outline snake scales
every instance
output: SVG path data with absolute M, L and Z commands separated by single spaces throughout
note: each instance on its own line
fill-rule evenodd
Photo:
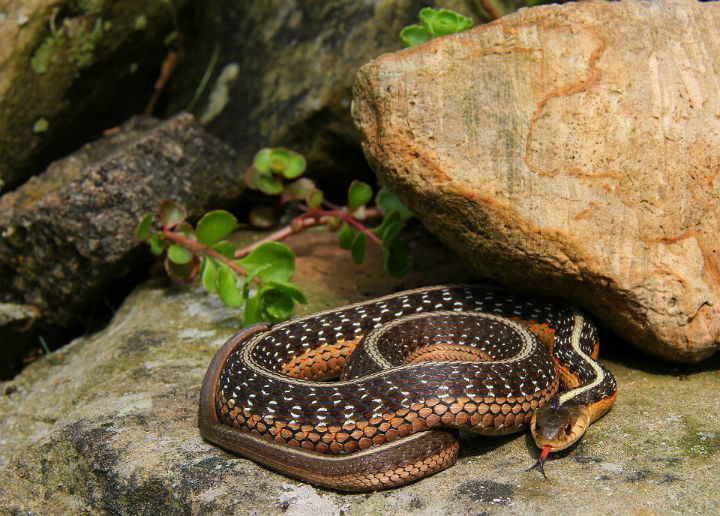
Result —
M 408 291 L 272 325 L 263 322 L 241 330 L 217 352 L 206 374 L 200 395 L 199 428 L 207 440 L 286 474 L 319 485 L 347 491 L 366 491 L 398 486 L 444 469 L 455 462 L 459 446 L 450 427 L 486 435 L 501 435 L 521 431 L 529 425 L 538 446 L 544 449 L 538 464 L 541 468 L 547 453 L 570 446 L 583 434 L 586 427 L 609 410 L 617 394 L 615 379 L 597 362 L 598 340 L 596 327 L 568 305 L 482 286 L 437 286 Z M 342 374 L 340 381 L 324 381 Z

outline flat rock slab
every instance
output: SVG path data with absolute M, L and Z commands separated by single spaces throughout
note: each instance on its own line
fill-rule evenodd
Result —
M 525 9 L 484 26 L 375 59 L 360 70 L 355 89 L 354 116 L 363 135 L 365 153 L 377 173 L 437 236 L 469 262 L 482 275 L 507 284 L 563 297 L 587 309 L 603 324 L 644 351 L 675 361 L 697 361 L 717 351 L 720 345 L 720 180 L 720 36 L 720 4 L 691 2 L 582 2 Z
M 204 441 L 197 430 L 197 400 L 202 378 L 215 351 L 239 328 L 238 314 L 195 286 L 180 286 L 158 279 L 136 289 L 104 332 L 77 340 L 60 351 L 62 364 L 54 367 L 44 360 L 34 363 L 13 381 L 0 384 L 0 514 L 184 515 L 193 514 L 325 515 L 400 514 L 518 515 L 595 514 L 717 514 L 720 508 L 718 459 L 720 455 L 720 400 L 713 395 L 698 400 L 697 392 L 719 392 L 720 362 L 716 358 L 700 366 L 647 365 L 647 358 L 626 354 L 613 342 L 603 342 L 604 362 L 617 377 L 621 392 L 614 410 L 591 427 L 580 445 L 546 463 L 549 480 L 526 470 L 538 455 L 528 434 L 501 438 L 465 437 L 458 464 L 438 474 L 398 489 L 370 494 L 348 495 L 325 490 L 279 475 L 243 458 L 238 458 Z M 381 274 L 381 254 L 371 248 L 366 266 L 355 266 L 346 252 L 338 249 L 335 235 L 318 233 L 296 236 L 288 243 L 297 251 L 297 281 L 305 290 L 311 303 L 302 311 L 314 311 L 432 282 L 453 282 L 467 279 L 467 268 L 429 242 L 412 244 L 419 269 L 400 281 Z

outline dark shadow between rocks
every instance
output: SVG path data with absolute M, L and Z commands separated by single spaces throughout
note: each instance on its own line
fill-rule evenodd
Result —
M 660 358 L 647 355 L 612 333 L 605 329 L 600 328 L 600 361 L 607 359 L 630 369 L 636 370 L 651 374 L 684 377 L 694 374 L 716 370 L 720 370 L 720 353 L 716 353 L 703 361 L 694 364 L 690 363 L 673 363 L 665 361 Z

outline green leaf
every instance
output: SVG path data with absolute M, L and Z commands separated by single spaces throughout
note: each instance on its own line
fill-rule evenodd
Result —
M 382 221 L 381 224 L 371 230 L 371 232 L 378 236 L 382 239 L 383 236 L 389 225 L 400 220 L 400 217 L 397 211 L 390 211 L 385 217 Z
M 432 36 L 431 24 L 434 20 L 437 12 L 434 8 L 427 7 L 420 10 L 419 14 L 419 18 L 422 28 L 428 32 Z
M 146 213 L 141 220 L 136 230 L 136 240 L 143 241 L 148 238 L 151 225 L 152 221 L 152 213 Z
M 149 245 L 152 253 L 156 255 L 161 255 L 164 251 L 164 239 L 161 233 L 155 233 L 148 238 L 147 242 Z
M 289 179 L 293 179 L 303 174 L 306 168 L 306 162 L 305 158 L 301 155 L 294 152 L 289 152 L 289 160 L 286 165 L 282 173 L 285 178 Z
M 384 248 L 384 267 L 387 273 L 395 277 L 400 277 L 405 275 L 412 267 L 413 263 L 409 251 L 409 244 L 402 240 L 395 240 L 388 246 Z
M 287 149 L 283 148 L 276 148 L 272 149 L 270 157 L 271 163 L 271 172 L 282 175 L 288 166 L 290 161 L 290 153 Z
M 419 18 L 423 28 L 433 36 L 438 37 L 460 32 L 471 28 L 473 24 L 472 19 L 448 9 L 443 9 L 437 10 L 430 8 L 425 8 L 420 11 Z
M 381 237 L 381 242 L 385 245 L 390 243 L 397 238 L 398 235 L 402 230 L 405 226 L 405 222 L 401 221 L 397 221 L 389 224 Z
M 348 211 L 352 212 L 372 199 L 372 189 L 368 184 L 354 179 L 350 185 L 348 191 Z
M 193 260 L 184 264 L 172 262 L 167 256 L 164 261 L 165 269 L 170 277 L 177 280 L 188 280 L 192 279 L 197 271 L 197 261 Z
M 270 264 L 267 264 L 251 270 L 247 273 L 242 289 L 242 293 L 243 297 L 247 299 L 249 296 L 250 287 L 252 282 L 257 275 L 264 270 L 270 267 Z
M 231 233 L 237 225 L 237 221 L 235 217 L 227 211 L 221 210 L 215 210 L 204 215 L 198 222 L 196 228 L 196 232 L 198 241 L 206 246 L 210 246 L 221 240 Z
M 187 216 L 187 212 L 184 207 L 172 200 L 164 199 L 159 206 L 159 216 L 164 228 L 168 229 L 177 226 L 185 220 Z
M 200 272 L 203 284 L 206 290 L 211 293 L 217 293 L 217 288 L 218 268 L 215 261 L 211 258 L 205 257 L 202 262 Z
M 271 286 L 268 286 L 263 288 L 259 295 L 262 314 L 266 316 L 272 323 L 283 321 L 291 316 L 294 308 L 294 302 L 293 298 L 289 293 Z
M 285 186 L 282 194 L 285 201 L 300 201 L 305 200 L 312 191 L 316 189 L 315 182 L 308 178 L 301 178 Z
M 327 226 L 330 231 L 334 231 L 338 228 L 340 227 L 341 221 L 339 218 L 330 216 L 327 219 Z
M 237 281 L 234 272 L 226 266 L 222 265 L 221 264 L 217 276 L 217 292 L 225 304 L 231 307 L 238 307 L 242 305 L 244 300 L 237 286 Z
M 324 195 L 322 191 L 318 189 L 315 189 L 308 195 L 306 200 L 307 206 L 311 209 L 315 209 L 320 208 L 324 199 Z
M 260 176 L 264 174 L 268 174 L 267 172 L 263 172 L 254 166 L 251 166 L 246 170 L 245 175 L 245 182 L 248 187 L 253 190 L 260 190 L 259 181 Z
M 254 227 L 266 229 L 272 227 L 278 222 L 274 212 L 273 208 L 269 206 L 254 206 L 249 213 L 249 221 Z
M 190 263 L 193 257 L 193 253 L 190 251 L 176 244 L 171 244 L 168 249 L 168 257 L 170 261 L 176 264 L 182 265 Z
M 339 244 L 341 248 L 349 250 L 351 248 L 353 241 L 355 237 L 355 231 L 345 222 L 338 234 Z
M 294 284 L 290 282 L 283 282 L 271 281 L 267 284 L 287 294 L 295 300 L 296 302 L 304 304 L 307 302 L 304 294 L 301 289 Z
M 243 311 L 243 325 L 246 326 L 260 322 L 263 320 L 262 318 L 260 300 L 258 293 L 256 295 L 247 299 L 244 306 Z
M 430 40 L 430 35 L 424 28 L 418 25 L 410 25 L 402 29 L 399 35 L 401 41 L 404 47 L 414 47 Z
M 270 266 L 259 272 L 257 276 L 264 281 L 286 281 L 290 279 L 294 273 L 295 257 L 292 251 L 286 246 L 278 242 L 265 242 L 249 254 L 244 258 L 238 261 L 241 266 L 250 271 L 263 267 Z
M 173 229 L 174 232 L 180 235 L 188 238 L 192 240 L 197 241 L 197 237 L 191 224 L 186 221 L 184 221 L 179 224 Z
M 412 212 L 404 206 L 398 198 L 386 187 L 382 187 L 378 192 L 375 199 L 376 204 L 385 215 L 387 215 L 393 211 L 397 211 L 400 217 L 404 220 L 413 216 Z
M 364 232 L 358 232 L 353 240 L 351 248 L 351 253 L 353 261 L 357 264 L 361 264 L 364 258 L 365 250 L 366 250 L 367 238 Z
M 268 195 L 277 195 L 283 192 L 283 185 L 282 180 L 277 177 L 273 175 L 267 174 L 262 174 L 258 176 L 257 182 L 259 190 Z
M 219 253 L 225 257 L 225 258 L 232 259 L 234 258 L 235 248 L 233 244 L 227 241 L 219 241 L 210 248 Z
M 270 173 L 272 166 L 272 149 L 268 148 L 264 148 L 259 151 L 256 154 L 253 161 L 253 165 L 258 171 L 266 173 Z

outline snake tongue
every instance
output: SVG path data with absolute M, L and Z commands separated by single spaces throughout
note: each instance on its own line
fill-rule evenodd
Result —
M 529 471 L 533 469 L 538 468 L 541 473 L 542 473 L 543 477 L 547 479 L 547 477 L 544 471 L 544 464 L 552 448 L 552 445 L 545 445 L 536 463 L 530 468 L 527 470 Z

